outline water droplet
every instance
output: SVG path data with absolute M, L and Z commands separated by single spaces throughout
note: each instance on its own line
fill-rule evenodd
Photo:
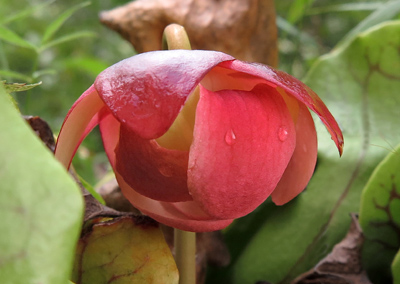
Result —
M 236 143 L 236 136 L 232 129 L 226 132 L 225 138 L 225 142 L 229 145 L 231 146 L 232 145 L 235 143 Z
M 278 131 L 278 136 L 280 140 L 280 141 L 284 142 L 287 138 L 288 136 L 288 132 L 286 128 L 282 127 L 280 127 Z

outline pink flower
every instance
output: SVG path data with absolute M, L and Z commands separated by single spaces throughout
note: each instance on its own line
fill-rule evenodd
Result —
M 56 156 L 67 168 L 81 140 L 99 123 L 105 150 L 123 193 L 135 207 L 161 223 L 187 231 L 210 231 L 224 228 L 235 219 L 251 212 L 271 195 L 273 202 L 280 205 L 289 201 L 301 192 L 306 186 L 313 173 L 317 155 L 317 139 L 313 120 L 307 108 L 315 112 L 326 126 L 341 154 L 343 143 L 342 133 L 335 120 L 324 104 L 314 92 L 298 80 L 287 74 L 263 65 L 239 61 L 224 53 L 209 51 L 172 50 L 143 53 L 117 63 L 101 73 L 90 88 L 74 103 L 65 120 L 58 139 Z

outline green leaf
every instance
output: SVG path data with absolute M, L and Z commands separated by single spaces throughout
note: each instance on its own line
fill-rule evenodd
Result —
M 83 56 L 85 57 L 79 57 L 69 58 L 62 61 L 63 66 L 65 66 L 68 68 L 72 68 L 78 70 L 82 70 L 90 74 L 95 77 L 102 71 L 108 67 L 110 65 L 106 62 L 98 58 Z
M 133 217 L 127 216 L 113 219 L 96 219 L 90 229 L 86 228 L 84 233 L 78 244 L 74 271 L 72 279 L 75 283 L 80 284 L 117 283 L 123 284 L 126 283 L 178 283 L 178 271 L 171 253 L 170 249 L 164 239 L 163 233 L 155 222 L 147 217 L 141 216 Z
M 400 250 L 399 250 L 396 255 L 392 264 L 393 284 L 400 284 Z
M 76 11 L 80 9 L 89 5 L 90 5 L 90 2 L 84 2 L 70 8 L 60 15 L 58 18 L 48 25 L 44 33 L 42 40 L 42 45 L 48 42 L 51 38 L 61 27 Z
M 0 76 L 2 77 L 13 78 L 28 82 L 31 82 L 32 80 L 32 78 L 28 76 L 21 73 L 7 70 L 0 70 Z
M 18 10 L 17 12 L 10 15 L 3 15 L 0 20 L 0 24 L 4 24 L 8 23 L 25 18 L 37 11 L 41 9 L 43 9 L 55 1 L 56 0 L 53 0 L 49 1 L 32 6 L 28 6 L 28 7 L 22 10 Z
M 7 42 L 18 46 L 34 50 L 35 52 L 37 48 L 27 41 L 23 39 L 15 33 L 9 29 L 5 27 L 0 25 L 0 39 L 2 39 Z
M 26 91 L 42 84 L 42 82 L 34 83 L 35 84 L 19 83 L 7 83 L 4 81 L 3 80 L 3 85 L 7 93 L 18 92 Z
M 326 5 L 324 6 L 311 8 L 307 13 L 307 15 L 314 15 L 326 13 L 340 12 L 347 11 L 366 11 L 375 10 L 379 8 L 382 8 L 382 5 L 386 5 L 384 3 L 380 2 L 362 2 L 358 3 L 347 3 L 332 5 Z
M 38 52 L 42 52 L 44 50 L 49 48 L 66 42 L 69 41 L 75 40 L 80 38 L 95 37 L 96 35 L 95 33 L 88 31 L 81 31 L 73 33 L 63 36 L 52 41 L 48 42 L 40 47 L 38 50 Z
M 83 201 L 79 189 L 69 176 L 67 172 L 31 130 L 8 99 L 0 84 L 0 131 L 1 135 L 0 144 L 0 216 L 0 278 L 2 283 L 24 284 L 29 283 L 58 284 L 65 284 L 69 278 L 72 268 L 74 253 L 74 247 L 79 236 L 83 213 Z
M 287 21 L 283 18 L 279 16 L 277 16 L 277 27 L 285 33 L 298 38 L 298 39 L 304 43 L 309 43 L 317 46 L 318 44 L 311 36 L 304 32 L 300 30 L 289 22 Z
M 344 133 L 345 143 L 343 156 L 339 159 L 337 150 L 322 123 L 317 118 L 316 125 L 318 134 L 319 148 L 318 164 L 315 173 L 306 190 L 295 199 L 284 206 L 279 207 L 267 202 L 260 208 L 251 214 L 235 222 L 226 232 L 226 239 L 232 252 L 233 264 L 221 277 L 232 277 L 232 283 L 247 284 L 262 280 L 274 283 L 287 283 L 301 273 L 311 268 L 331 250 L 333 246 L 343 238 L 350 223 L 349 213 L 358 211 L 361 192 L 374 168 L 386 155 L 391 145 L 396 145 L 400 140 L 399 122 L 400 88 L 400 21 L 395 21 L 376 27 L 360 35 L 345 48 L 333 52 L 319 59 L 309 73 L 305 81 L 324 101 L 336 118 Z
M 337 45 L 336 48 L 339 48 L 346 45 L 353 40 L 359 33 L 363 32 L 372 27 L 385 21 L 391 20 L 397 15 L 399 14 L 400 10 L 400 0 L 393 0 L 386 3 L 382 4 L 380 8 L 375 11 L 371 14 L 365 19 L 361 22 L 349 32 L 347 34 Z
M 57 74 L 57 70 L 53 69 L 40 69 L 42 70 L 35 71 L 32 75 L 33 78 L 36 79 L 40 78 L 41 76 L 48 75 L 55 75 Z
M 315 0 L 296 0 L 298 1 L 293 1 L 290 7 L 289 8 L 287 19 L 290 23 L 294 24 L 300 20 L 305 14 L 308 7 L 312 5 Z
M 371 280 L 375 283 L 387 283 L 391 282 L 391 276 L 390 266 L 394 258 L 400 247 L 400 145 L 395 151 L 391 153 L 380 163 L 371 176 L 363 191 L 360 208 L 359 222 L 362 227 L 365 237 L 365 241 L 363 255 L 363 266 L 369 273 Z
M 100 194 L 95 191 L 95 190 L 87 181 L 77 174 L 77 176 L 85 189 L 99 202 L 104 205 L 106 204 L 106 203 Z

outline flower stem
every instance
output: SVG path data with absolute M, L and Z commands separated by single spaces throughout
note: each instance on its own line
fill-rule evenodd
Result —
M 174 229 L 174 237 L 175 259 L 179 273 L 179 284 L 196 284 L 196 265 L 195 261 L 196 249 L 196 234 L 193 232 L 183 231 L 178 229 Z

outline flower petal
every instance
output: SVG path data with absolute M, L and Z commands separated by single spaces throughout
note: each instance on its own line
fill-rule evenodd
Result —
M 158 221 L 168 225 L 174 227 L 184 230 L 193 231 L 211 231 L 223 229 L 230 224 L 233 220 L 215 220 L 209 216 L 196 204 L 192 201 L 172 203 L 162 202 L 148 198 L 138 193 L 130 186 L 128 184 L 116 170 L 115 165 L 115 149 L 118 143 L 120 127 L 120 122 L 111 115 L 104 117 L 100 123 L 100 129 L 103 139 L 104 147 L 117 178 L 118 182 L 125 197 L 138 209 L 145 214 L 150 216 Z
M 265 65 L 254 63 L 248 63 L 237 60 L 234 61 L 222 62 L 218 66 L 242 72 L 265 79 L 268 83 L 266 84 L 273 84 L 284 89 L 289 94 L 304 104 L 318 115 L 327 128 L 339 151 L 340 155 L 342 154 L 343 146 L 343 135 L 336 121 L 323 102 L 314 91 L 313 91 L 299 80 L 291 76 L 284 72 L 277 70 Z
M 314 171 L 317 158 L 317 135 L 312 117 L 309 111 L 305 105 L 300 103 L 299 113 L 298 114 L 296 128 L 296 147 L 292 157 L 282 177 L 274 191 L 271 193 L 272 200 L 275 204 L 280 205 L 288 202 L 300 193 L 307 185 Z
M 101 120 L 99 124 L 100 131 L 104 148 L 107 155 L 109 161 L 113 169 L 115 169 L 116 160 L 115 149 L 119 139 L 120 131 L 120 122 L 116 119 L 114 117 L 110 112 L 108 115 L 104 115 Z
M 231 56 L 216 51 L 182 50 L 169 50 L 143 53 L 124 60 L 108 68 L 99 75 L 95 82 L 95 86 L 103 100 L 117 119 L 141 137 L 145 139 L 158 138 L 168 130 L 180 111 L 186 100 L 206 73 L 215 66 L 223 61 L 234 60 Z
M 287 166 L 295 147 L 295 131 L 293 121 L 282 97 L 275 89 L 265 85 L 257 85 L 251 92 L 226 90 L 213 92 L 201 87 L 200 98 L 197 109 L 193 143 L 189 154 L 188 182 L 189 190 L 194 199 L 207 214 L 221 219 L 241 217 L 251 212 L 266 199 L 275 188 Z
M 159 146 L 155 140 L 147 140 L 140 137 L 123 124 L 121 124 L 119 143 L 115 150 L 116 156 L 116 171 L 123 176 L 125 181 L 139 193 L 150 198 L 162 201 L 175 202 L 192 200 L 187 187 L 187 176 L 188 152 L 168 149 Z
M 159 222 L 164 224 L 181 230 L 197 232 L 203 232 L 220 230 L 228 226 L 234 219 L 220 220 L 197 220 L 189 218 L 185 215 L 177 211 L 173 205 L 169 203 L 157 201 L 146 197 L 138 193 L 125 182 L 121 175 L 116 172 L 116 178 L 125 197 L 138 209 L 144 214 L 149 216 Z
M 70 109 L 64 121 L 58 137 L 55 152 L 55 157 L 67 168 L 68 168 L 78 147 L 84 138 L 99 122 L 99 114 L 101 110 L 105 108 L 105 106 L 98 94 L 93 85 L 88 90 L 83 93 Z

